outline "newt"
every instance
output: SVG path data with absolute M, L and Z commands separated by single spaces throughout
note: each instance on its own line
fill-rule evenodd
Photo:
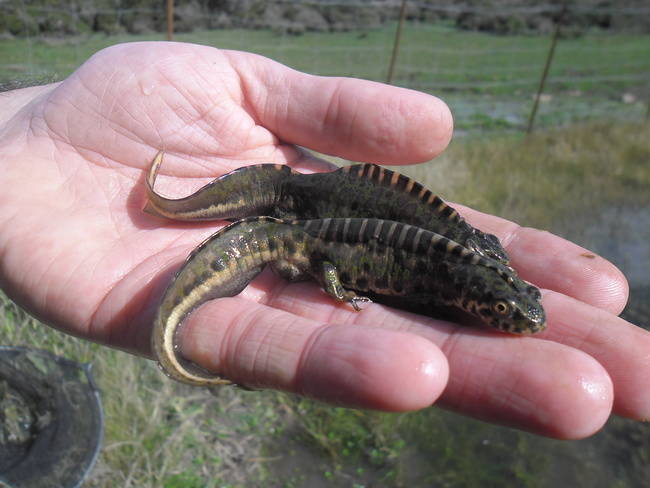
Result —
M 397 221 L 369 218 L 331 218 L 300 220 L 279 219 L 271 217 L 253 217 L 240 220 L 220 230 L 206 240 L 191 253 L 165 292 L 155 320 L 152 343 L 155 356 L 168 376 L 184 383 L 203 386 L 226 384 L 230 381 L 208 372 L 181 357 L 177 352 L 176 337 L 184 319 L 193 311 L 208 300 L 237 295 L 269 264 L 283 278 L 293 281 L 315 279 L 329 295 L 358 309 L 370 300 L 359 293 L 370 292 L 377 295 L 399 298 L 407 303 L 417 303 L 425 307 L 442 305 L 455 307 L 475 316 L 484 324 L 502 331 L 519 334 L 534 333 L 544 330 L 546 323 L 540 292 L 536 287 L 521 280 L 512 269 L 501 262 L 489 258 L 449 238 L 421 227 Z
M 165 198 L 154 190 L 155 181 L 163 159 L 163 153 L 159 152 L 152 162 L 146 180 L 147 203 L 144 212 L 174 220 L 197 221 L 226 219 L 231 220 L 252 216 L 269 216 L 282 219 L 375 218 L 391 220 L 417 226 L 444 236 L 484 256 L 509 265 L 509 258 L 497 237 L 474 228 L 462 218 L 456 210 L 427 188 L 409 177 L 374 164 L 356 164 L 325 173 L 302 174 L 282 164 L 261 164 L 242 167 L 215 179 L 191 195 L 177 199 Z

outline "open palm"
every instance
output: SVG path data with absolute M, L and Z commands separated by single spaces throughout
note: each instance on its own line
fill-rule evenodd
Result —
M 142 213 L 144 169 L 159 148 L 167 153 L 158 189 L 169 196 L 184 196 L 214 177 L 241 166 L 265 162 L 286 163 L 309 171 L 327 167 L 295 144 L 354 160 L 405 164 L 428 160 L 444 149 L 451 134 L 451 116 L 442 102 L 428 95 L 359 80 L 312 77 L 261 57 L 188 44 L 143 43 L 114 46 L 95 55 L 63 83 L 8 93 L 0 112 L 0 151 L 2 192 L 0 198 L 0 284 L 12 297 L 45 322 L 73 334 L 147 356 L 152 322 L 159 299 L 171 276 L 193 247 L 219 227 L 215 224 L 171 223 Z M 219 299 L 202 306 L 186 321 L 180 342 L 184 356 L 243 385 L 284 389 L 343 405 L 390 410 L 410 410 L 437 403 L 466 414 L 552 436 L 579 437 L 594 433 L 613 412 L 634 418 L 650 418 L 650 334 L 616 317 L 626 303 L 627 285 L 623 276 L 607 260 L 583 257 L 584 249 L 554 236 L 461 208 L 462 213 L 476 226 L 500 236 L 522 277 L 542 287 L 550 329 L 535 337 L 516 337 L 429 319 L 375 305 L 359 313 L 334 302 L 313 284 L 288 284 L 266 271 L 238 297 Z

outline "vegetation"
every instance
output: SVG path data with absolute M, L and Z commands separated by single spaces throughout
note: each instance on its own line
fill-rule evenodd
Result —
M 405 172 L 435 188 L 451 174 L 453 183 L 440 191 L 448 199 L 528 225 L 562 232 L 567 220 L 591 210 L 596 213 L 604 206 L 650 205 L 650 143 L 647 136 L 650 129 L 648 124 L 596 122 L 591 124 L 540 132 L 531 137 L 520 134 L 500 135 L 496 139 L 472 138 L 455 140 L 446 153 L 430 164 L 408 168 Z
M 412 23 L 404 28 L 394 84 L 429 92 L 443 98 L 453 108 L 457 131 L 520 129 L 526 125 L 549 44 L 548 37 L 512 36 L 505 37 L 476 32 L 464 32 L 442 24 L 433 25 Z M 580 38 L 562 40 L 558 46 L 536 122 L 536 127 L 551 127 L 594 118 L 642 120 L 647 112 L 647 73 L 650 68 L 650 43 L 647 35 L 609 35 L 590 33 Z M 288 36 L 269 30 L 215 29 L 175 35 L 175 40 L 259 53 L 299 70 L 327 76 L 352 76 L 381 81 L 385 79 L 395 31 L 394 24 L 371 30 L 335 33 L 308 32 L 301 36 Z M 89 34 L 63 38 L 7 39 L 0 41 L 0 88 L 49 82 L 64 78 L 95 52 L 116 43 L 162 39 L 160 35 L 151 33 L 135 35 L 120 34 L 111 36 Z
M 433 408 L 409 414 L 384 414 L 331 407 L 287 394 L 272 392 L 249 392 L 222 387 L 213 394 L 170 382 L 148 361 L 69 337 L 39 324 L 3 297 L 0 303 L 0 335 L 3 343 L 44 348 L 78 361 L 92 361 L 103 396 L 106 418 L 106 438 L 100 459 L 85 487 L 162 487 L 325 486 L 431 486 L 454 487 L 489 486 L 537 487 L 556 486 L 641 486 L 648 481 L 649 425 L 615 419 L 600 433 L 587 440 L 569 443 L 550 440 L 468 419 Z M 600 123 L 538 133 L 532 136 L 498 135 L 486 140 L 467 138 L 454 142 L 447 154 L 428 164 L 410 168 L 407 172 L 448 198 L 531 225 L 562 230 L 577 215 L 596 215 L 611 205 L 636 205 L 647 209 L 650 204 L 650 126 L 642 124 L 610 124 Z
M 435 83 L 440 89 L 471 91 L 479 90 L 494 94 L 513 89 L 511 83 L 530 76 L 531 63 L 535 63 L 538 68 L 533 77 L 534 85 L 538 80 L 537 71 L 541 71 L 549 43 L 548 38 L 517 36 L 502 37 L 479 33 L 457 31 L 449 27 L 412 24 L 403 31 L 398 76 L 411 84 Z M 370 79 L 384 79 L 395 30 L 392 26 L 361 33 L 353 32 L 336 34 L 310 33 L 298 38 L 288 38 L 268 30 L 251 31 L 242 29 L 208 30 L 175 35 L 175 40 L 254 52 L 271 57 L 296 69 L 323 75 L 352 76 Z M 561 78 L 564 91 L 587 89 L 607 90 L 613 84 L 606 82 L 581 84 L 579 71 L 584 68 L 604 77 L 614 75 L 621 77 L 645 75 L 650 67 L 650 46 L 645 35 L 629 35 L 606 36 L 596 34 L 561 42 L 549 79 Z M 31 72 L 52 75 L 59 79 L 66 77 L 82 62 L 98 50 L 122 42 L 161 40 L 160 34 L 151 34 L 106 36 L 98 35 L 78 36 L 61 39 L 5 39 L 0 42 L 0 59 L 15 70 L 0 75 L 5 80 Z M 622 61 L 619 57 L 625 53 L 632 57 Z M 573 76 L 576 80 L 566 80 L 566 76 Z M 481 81 L 493 82 L 486 86 Z M 346 73 L 340 68 L 352 70 Z
M 347 5 L 337 2 L 246 0 L 186 0 L 175 2 L 174 19 L 176 32 L 190 32 L 196 29 L 217 28 L 265 28 L 297 35 L 310 31 L 335 32 L 373 28 L 399 18 L 399 4 L 395 2 L 374 3 L 352 2 Z M 165 3 L 158 0 L 94 0 L 72 3 L 61 0 L 4 0 L 0 5 L 0 35 L 30 36 L 35 34 L 61 36 L 93 31 L 111 35 L 126 32 L 133 34 L 165 30 Z M 487 0 L 474 5 L 453 0 L 427 0 L 409 3 L 406 13 L 407 20 L 426 22 L 444 21 L 461 29 L 477 30 L 500 34 L 547 34 L 563 8 L 559 5 L 545 5 L 540 9 L 533 0 Z M 607 1 L 597 0 L 582 0 L 577 9 L 567 1 L 568 10 L 561 18 L 566 31 L 577 36 L 586 30 L 596 28 L 618 31 L 632 29 L 646 33 L 650 31 L 650 23 L 643 13 L 643 0 L 626 0 L 624 8 L 616 8 Z

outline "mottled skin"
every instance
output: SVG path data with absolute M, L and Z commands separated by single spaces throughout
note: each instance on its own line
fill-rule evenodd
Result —
M 154 192 L 154 184 L 163 156 L 160 152 L 153 161 L 147 179 L 148 202 L 144 211 L 177 220 L 199 220 L 234 219 L 262 215 L 286 219 L 313 219 L 351 217 L 358 218 L 379 218 L 397 221 L 421 227 L 449 238 L 482 255 L 509 265 L 509 258 L 496 236 L 482 232 L 468 224 L 456 211 L 437 196 L 417 182 L 405 176 L 374 164 L 357 164 L 327 173 L 301 174 L 284 165 L 263 164 L 240 168 L 218 178 L 191 195 L 180 199 L 167 199 Z
M 280 220 L 268 217 L 242 219 L 219 231 L 194 250 L 166 290 L 156 318 L 153 336 L 153 349 L 164 371 L 171 377 L 183 382 L 198 385 L 224 384 L 228 381 L 208 373 L 181 358 L 176 352 L 175 336 L 184 318 L 201 304 L 211 299 L 236 295 L 269 263 L 285 279 L 296 280 L 313 279 L 320 283 L 328 294 L 359 309 L 359 304 L 369 300 L 354 292 L 371 292 L 380 296 L 396 296 L 431 307 L 442 305 L 457 307 L 475 316 L 489 326 L 512 333 L 533 333 L 545 329 L 545 315 L 540 300 L 539 290 L 518 278 L 512 269 L 494 260 L 484 257 L 452 240 L 423 228 L 389 220 L 346 218 L 306 220 Z

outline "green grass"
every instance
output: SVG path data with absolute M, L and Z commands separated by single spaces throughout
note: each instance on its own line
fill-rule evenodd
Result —
M 548 37 L 518 36 L 497 36 L 484 33 L 461 31 L 440 25 L 409 24 L 404 28 L 394 84 L 433 93 L 445 99 L 455 113 L 458 128 L 465 130 L 515 128 L 523 127 L 530 111 L 549 44 Z M 647 75 L 650 70 L 650 35 L 612 35 L 593 31 L 582 37 L 560 40 L 544 92 L 554 95 L 551 101 L 541 104 L 538 120 L 538 126 L 549 126 L 602 116 L 638 120 L 644 117 L 647 104 Z M 237 29 L 206 31 L 175 35 L 175 40 L 258 53 L 272 58 L 296 69 L 322 75 L 349 76 L 385 81 L 395 28 L 393 24 L 375 30 L 338 33 L 307 33 L 301 36 L 280 35 L 269 30 L 254 31 Z M 162 34 L 144 35 L 91 35 L 62 39 L 17 39 L 0 41 L 0 83 L 12 80 L 30 80 L 45 81 L 64 78 L 96 51 L 116 43 L 149 40 L 162 40 Z M 622 103 L 622 95 L 629 92 L 637 97 L 636 103 Z
M 414 413 L 397 415 L 336 408 L 286 394 L 271 392 L 247 392 L 232 388 L 220 388 L 215 395 L 166 380 L 151 362 L 64 335 L 34 321 L 6 298 L 0 298 L 0 335 L 3 343 L 43 348 L 79 361 L 91 361 L 101 389 L 106 416 L 106 440 L 98 463 L 85 487 L 135 486 L 139 487 L 358 486 L 468 487 L 479 486 L 544 487 L 562 483 L 575 486 L 642 486 L 649 475 L 650 425 L 614 419 L 602 432 L 587 440 L 569 443 L 550 440 L 468 419 L 433 408 Z M 613 125 L 601 123 L 537 133 L 531 137 L 503 135 L 484 140 L 468 138 L 453 143 L 448 153 L 433 162 L 410 168 L 406 171 L 449 199 L 512 218 L 523 224 L 557 229 L 588 211 L 596 214 L 611 205 L 650 206 L 650 126 L 642 124 Z
M 480 91 L 492 93 L 510 92 L 513 85 L 529 79 L 535 87 L 549 46 L 548 37 L 516 36 L 497 36 L 484 33 L 462 31 L 434 25 L 408 24 L 403 33 L 397 76 L 405 84 L 425 83 L 445 88 L 453 88 L 463 84 L 463 91 Z M 269 30 L 245 30 L 237 29 L 202 31 L 174 35 L 177 41 L 198 43 L 223 48 L 250 51 L 271 57 L 297 69 L 325 75 L 348 76 L 383 80 L 387 69 L 394 33 L 394 25 L 364 32 L 324 33 L 309 33 L 299 36 L 280 35 Z M 560 41 L 550 75 L 550 83 L 555 78 L 575 89 L 607 90 L 608 84 L 600 82 L 563 82 L 563 78 L 591 75 L 644 77 L 650 67 L 650 46 L 647 35 L 610 35 L 594 33 L 577 38 Z M 15 39 L 0 41 L 0 57 L 6 65 L 14 66 L 15 72 L 53 72 L 64 78 L 90 55 L 107 46 L 123 42 L 164 39 L 162 34 L 124 35 L 114 36 L 94 35 L 64 39 Z M 496 86 L 479 86 L 482 82 Z

